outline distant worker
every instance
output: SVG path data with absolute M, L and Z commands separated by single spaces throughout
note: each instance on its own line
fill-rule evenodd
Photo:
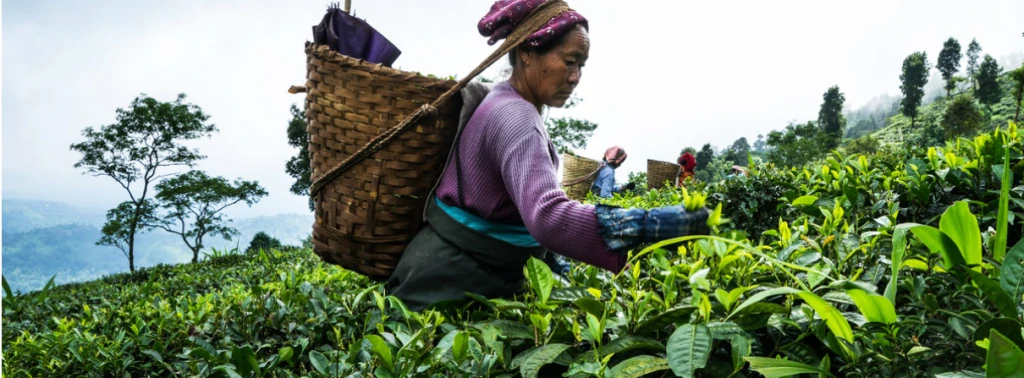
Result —
M 747 176 L 747 169 L 743 167 L 737 165 L 733 165 L 731 168 L 731 172 L 727 177 L 727 179 L 730 179 L 739 177 L 743 176 Z
M 677 162 L 680 166 L 680 170 L 676 182 L 676 186 L 681 186 L 685 183 L 687 179 L 693 179 L 695 172 L 696 161 L 694 156 L 688 152 L 686 152 L 677 159 Z
M 626 152 L 621 147 L 613 146 L 606 151 L 596 179 L 590 191 L 597 196 L 603 198 L 608 198 L 612 197 L 614 193 L 620 193 L 626 190 L 633 190 L 636 184 L 631 182 L 624 185 L 615 185 L 615 171 L 625 160 L 627 156 Z

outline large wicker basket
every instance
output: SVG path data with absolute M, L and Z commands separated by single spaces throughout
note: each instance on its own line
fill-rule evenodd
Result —
M 369 63 L 339 54 L 327 46 L 307 43 L 307 82 L 305 87 L 292 87 L 290 93 L 307 92 L 306 99 L 312 184 L 310 192 L 314 200 L 316 219 L 313 229 L 314 252 L 324 261 L 364 274 L 375 280 L 385 280 L 391 275 L 407 245 L 423 226 L 422 210 L 443 169 L 457 131 L 462 101 L 458 92 L 485 69 L 505 56 L 553 17 L 570 9 L 563 1 L 547 1 L 535 8 L 491 55 L 459 82 L 440 80 Z
M 598 170 L 600 166 L 600 162 L 589 158 L 581 157 L 571 153 L 567 153 L 563 155 L 564 166 L 563 171 L 563 187 L 569 197 L 574 200 L 581 201 L 585 199 L 597 177 Z
M 673 163 L 648 159 L 647 162 L 647 169 L 648 189 L 659 189 L 665 187 L 666 181 L 670 183 L 675 183 L 681 166 Z
M 457 98 L 438 108 L 434 116 L 424 117 L 395 140 L 357 163 L 340 177 L 326 184 L 314 194 L 316 221 L 313 227 L 314 252 L 326 262 L 340 265 L 379 280 L 390 276 L 407 244 L 422 227 L 421 214 L 428 195 L 441 172 L 457 129 L 461 100 Z M 436 79 L 368 63 L 339 54 L 325 45 L 307 44 L 307 115 L 312 177 L 318 177 L 367 145 L 372 139 L 405 118 L 423 105 L 430 103 L 457 83 Z

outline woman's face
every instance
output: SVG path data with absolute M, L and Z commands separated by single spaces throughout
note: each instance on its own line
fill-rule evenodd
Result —
M 524 53 L 524 76 L 527 86 L 531 90 L 534 100 L 540 104 L 555 107 L 562 107 L 571 96 L 582 75 L 582 69 L 589 55 L 589 38 L 588 33 L 584 27 L 578 25 L 563 38 L 561 44 L 542 55 L 532 52 Z

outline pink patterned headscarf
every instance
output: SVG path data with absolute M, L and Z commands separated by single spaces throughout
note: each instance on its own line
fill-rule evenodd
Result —
M 614 146 L 605 151 L 604 160 L 613 166 L 617 167 L 623 163 L 626 159 L 627 155 L 624 149 L 618 146 Z
M 492 45 L 510 35 L 517 25 L 524 20 L 531 11 L 548 0 L 498 0 L 492 6 L 489 12 L 478 22 L 478 30 L 484 37 L 489 37 L 488 44 Z M 529 36 L 526 41 L 530 46 L 538 47 L 558 38 L 579 24 L 589 29 L 587 20 L 577 12 L 570 10 L 551 19 L 540 29 Z

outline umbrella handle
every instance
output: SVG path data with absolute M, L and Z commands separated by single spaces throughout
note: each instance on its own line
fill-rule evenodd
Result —
M 345 4 L 344 11 L 347 13 L 351 14 L 351 5 L 352 1 L 350 0 L 345 0 Z

